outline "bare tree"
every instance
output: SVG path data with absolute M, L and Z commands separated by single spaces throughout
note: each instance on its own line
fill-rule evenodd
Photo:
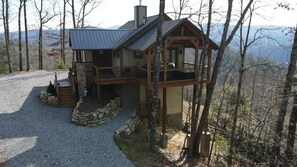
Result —
M 289 128 L 287 138 L 287 143 L 285 153 L 286 158 L 285 165 L 286 166 L 294 166 L 293 162 L 292 162 L 294 154 L 294 147 L 296 135 L 296 131 L 297 115 L 297 94 L 295 91 L 294 101 L 291 116 L 290 115 Z
M 153 153 L 155 150 L 156 140 L 155 136 L 156 132 L 156 115 L 159 107 L 158 100 L 158 91 L 159 79 L 160 63 L 160 59 L 162 51 L 162 26 L 164 19 L 165 0 L 160 0 L 159 11 L 159 15 L 157 29 L 157 37 L 156 41 L 157 41 L 156 53 L 154 56 L 154 64 L 153 87 L 153 95 L 152 104 L 151 121 L 150 126 L 151 124 L 150 131 L 150 149 Z
M 71 8 L 71 12 L 72 18 L 73 28 L 76 28 L 76 24 L 75 13 L 75 4 L 74 0 L 71 0 L 71 4 L 68 0 L 68 4 L 69 4 Z
M 272 153 L 270 157 L 269 164 L 269 166 L 277 166 L 282 165 L 280 152 L 281 154 L 281 143 L 283 130 L 285 119 L 287 112 L 287 108 L 291 94 L 293 83 L 294 85 L 294 75 L 296 70 L 297 54 L 297 32 L 295 29 L 295 34 L 292 48 L 291 55 L 289 63 L 283 90 L 282 95 L 279 114 L 277 118 L 277 120 L 274 135 L 274 140 L 272 148 Z M 293 145 L 294 147 L 294 141 L 292 142 L 292 138 L 294 138 L 293 136 L 289 136 L 287 140 L 287 141 L 286 157 L 290 159 L 287 155 L 289 156 L 291 153 L 292 143 Z M 292 9 L 289 4 L 285 4 L 279 3 L 278 6 L 287 10 L 292 10 Z M 291 131 L 294 129 L 294 124 L 293 126 L 289 126 L 290 130 L 288 134 L 288 135 L 295 134 Z M 294 114 L 294 112 L 291 113 Z
M 25 35 L 25 39 L 26 55 L 26 63 L 27 65 L 26 70 L 29 71 L 30 69 L 29 53 L 29 46 L 28 42 L 29 44 L 28 37 L 28 31 L 27 16 L 27 8 L 26 6 L 27 0 L 25 0 L 23 1 L 24 5 L 23 3 L 24 13 L 24 21 Z
M 102 1 L 98 0 L 80 0 L 81 8 L 79 10 L 77 17 L 77 23 L 76 27 L 84 28 L 85 26 L 85 18 L 95 9 L 100 5 Z
M 22 39 L 21 32 L 22 34 L 21 29 L 21 13 L 23 5 L 24 0 L 23 2 L 23 0 L 19 0 L 18 15 L 18 35 L 19 39 L 18 43 L 19 47 L 19 70 L 22 71 L 23 71 L 23 67 L 22 63 L 23 65 L 22 58 Z
M 42 52 L 43 46 L 43 26 L 56 16 L 57 16 L 57 13 L 55 11 L 55 6 L 56 5 L 52 4 L 53 10 L 52 8 L 53 12 L 54 13 L 50 13 L 50 9 L 48 8 L 44 9 L 44 0 L 40 0 L 40 4 L 35 0 L 33 0 L 33 4 L 38 14 L 39 23 L 39 27 L 38 44 L 38 48 L 39 66 L 39 70 L 42 70 L 43 68 L 43 50 Z
M 197 147 L 194 149 L 198 152 L 202 132 L 205 127 L 205 126 L 207 119 L 206 119 L 208 115 L 211 103 L 214 90 L 217 80 L 220 69 L 221 64 L 226 47 L 229 45 L 238 29 L 240 25 L 245 17 L 246 14 L 253 3 L 254 0 L 250 0 L 245 6 L 243 11 L 233 29 L 232 29 L 229 34 L 229 27 L 231 20 L 231 16 L 233 9 L 233 0 L 228 0 L 228 5 L 225 23 L 224 22 L 224 27 L 219 48 L 217 54 L 215 62 L 212 73 L 212 75 L 210 83 L 208 83 L 206 93 L 206 97 L 203 110 L 200 121 L 196 133 L 196 142 L 195 140 Z
M 183 14 L 185 9 L 189 8 L 189 1 L 191 0 L 178 0 L 178 3 L 179 1 L 177 8 L 175 5 L 176 0 L 172 0 L 172 4 L 174 12 L 175 18 L 176 19 L 181 19 L 181 18 Z
M 61 51 L 61 56 L 64 64 L 66 63 L 65 54 L 65 28 L 66 22 L 65 24 L 66 20 L 66 5 L 68 0 L 63 0 L 63 14 L 62 29 L 62 36 Z
M 9 21 L 9 4 L 8 0 L 1 0 L 2 4 L 2 9 L 3 25 L 4 29 L 5 45 L 6 53 L 9 70 L 9 73 L 13 72 L 12 71 L 10 55 L 10 38 Z
M 233 121 L 231 134 L 229 150 L 228 161 L 228 165 L 231 166 L 232 164 L 232 158 L 234 153 L 233 146 L 234 148 L 235 137 L 235 133 L 237 125 L 237 120 L 240 104 L 242 87 L 245 69 L 245 61 L 246 55 L 248 48 L 251 44 L 255 42 L 256 39 L 255 39 L 251 42 L 249 42 L 249 38 L 251 26 L 253 11 L 255 9 L 250 8 L 249 22 L 248 22 L 246 35 L 244 38 L 243 33 L 243 28 L 244 20 L 240 25 L 240 50 L 239 48 L 240 55 L 239 74 L 238 81 L 236 97 L 235 108 L 233 114 Z M 241 13 L 243 9 L 243 1 L 241 0 Z
M 195 84 L 194 89 L 194 91 L 192 109 L 192 114 L 191 135 L 191 142 L 190 155 L 192 156 L 197 154 L 199 149 L 199 145 L 196 141 L 200 132 L 198 132 L 196 128 L 197 128 L 198 118 L 202 101 L 202 97 L 204 86 L 204 76 L 205 72 L 206 72 L 204 67 L 206 62 L 205 57 L 209 54 L 211 54 L 209 48 L 208 50 L 209 42 L 210 29 L 211 25 L 212 13 L 213 0 L 209 0 L 208 17 L 207 27 L 206 34 L 203 38 L 203 46 L 202 51 L 199 62 L 200 67 L 203 67 L 199 70 L 201 70 L 199 77 L 198 75 L 199 80 L 197 82 L 197 87 Z M 206 123 L 208 115 L 208 113 L 205 113 L 202 117 L 200 118 L 206 121 L 203 123 Z M 201 129 L 201 135 L 202 133 L 202 129 Z M 204 124 L 203 127 L 205 127 Z

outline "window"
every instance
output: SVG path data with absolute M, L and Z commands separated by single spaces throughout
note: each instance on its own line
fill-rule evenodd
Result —
M 134 58 L 137 59 L 142 59 L 143 57 L 143 53 L 141 52 L 136 52 L 135 50 L 134 54 Z

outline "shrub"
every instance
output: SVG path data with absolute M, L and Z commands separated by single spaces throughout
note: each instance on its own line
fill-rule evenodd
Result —
M 64 60 L 60 60 L 56 63 L 55 67 L 58 69 L 67 69 L 71 68 L 71 65 L 70 64 L 66 64 L 62 61 Z
M 47 88 L 47 93 L 49 93 L 55 95 L 56 95 L 56 90 L 54 86 L 51 82 L 50 80 L 50 83 Z

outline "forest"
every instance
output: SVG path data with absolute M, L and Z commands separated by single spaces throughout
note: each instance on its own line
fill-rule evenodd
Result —
M 188 157 L 199 157 L 198 152 L 202 133 L 209 130 L 212 134 L 212 141 L 210 149 L 214 150 L 218 146 L 219 154 L 226 166 L 268 166 L 297 166 L 296 130 L 297 116 L 296 70 L 297 48 L 297 38 L 296 27 L 288 27 L 281 30 L 285 34 L 293 38 L 287 62 L 280 62 L 269 58 L 269 55 L 259 55 L 250 52 L 253 47 L 257 47 L 257 41 L 265 39 L 269 39 L 278 43 L 278 39 L 273 38 L 268 34 L 274 29 L 262 28 L 251 31 L 253 18 L 261 8 L 260 1 L 252 0 L 226 0 L 227 7 L 223 10 L 216 8 L 214 0 L 200 0 L 197 8 L 191 8 L 192 0 L 160 0 L 160 17 L 164 12 L 165 3 L 177 4 L 167 14 L 175 19 L 188 18 L 204 32 L 207 38 L 214 34 L 212 24 L 218 20 L 223 21 L 221 32 L 217 34 L 218 51 L 212 54 L 212 70 L 211 81 L 206 84 L 197 80 L 197 86 L 192 89 L 192 95 L 186 97 L 191 105 L 189 111 L 191 115 L 191 143 Z M 95 10 L 105 0 L 64 0 L 60 8 L 54 6 L 54 1 L 34 0 L 21 0 L 17 1 L 1 0 L 1 18 L 4 35 L 0 42 L 0 73 L 7 73 L 22 71 L 62 68 L 69 68 L 75 57 L 68 45 L 68 36 L 65 22 L 72 22 L 72 28 L 84 28 L 87 24 L 86 19 L 91 12 Z M 38 39 L 33 42 L 28 40 L 28 35 L 27 10 L 28 2 L 32 8 L 30 12 L 34 11 L 38 21 Z M 291 11 L 296 10 L 296 4 L 280 0 L 271 7 L 276 10 Z M 60 18 L 59 33 L 45 33 L 46 24 L 53 18 Z M 200 50 L 199 62 L 205 66 L 205 56 L 208 52 L 207 47 L 209 42 L 206 37 L 203 41 L 204 47 Z M 11 19 L 18 19 L 18 38 L 13 38 L 10 29 Z M 11 11 L 12 6 L 18 6 L 17 11 Z M 201 79 L 204 74 L 203 67 L 200 75 Z M 234 10 L 235 3 L 240 5 Z M 229 45 L 233 42 L 233 46 Z

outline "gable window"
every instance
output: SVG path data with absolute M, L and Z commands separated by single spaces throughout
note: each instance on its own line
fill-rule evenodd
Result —
M 142 59 L 143 57 L 143 53 L 141 52 L 134 51 L 134 58 L 137 59 Z

